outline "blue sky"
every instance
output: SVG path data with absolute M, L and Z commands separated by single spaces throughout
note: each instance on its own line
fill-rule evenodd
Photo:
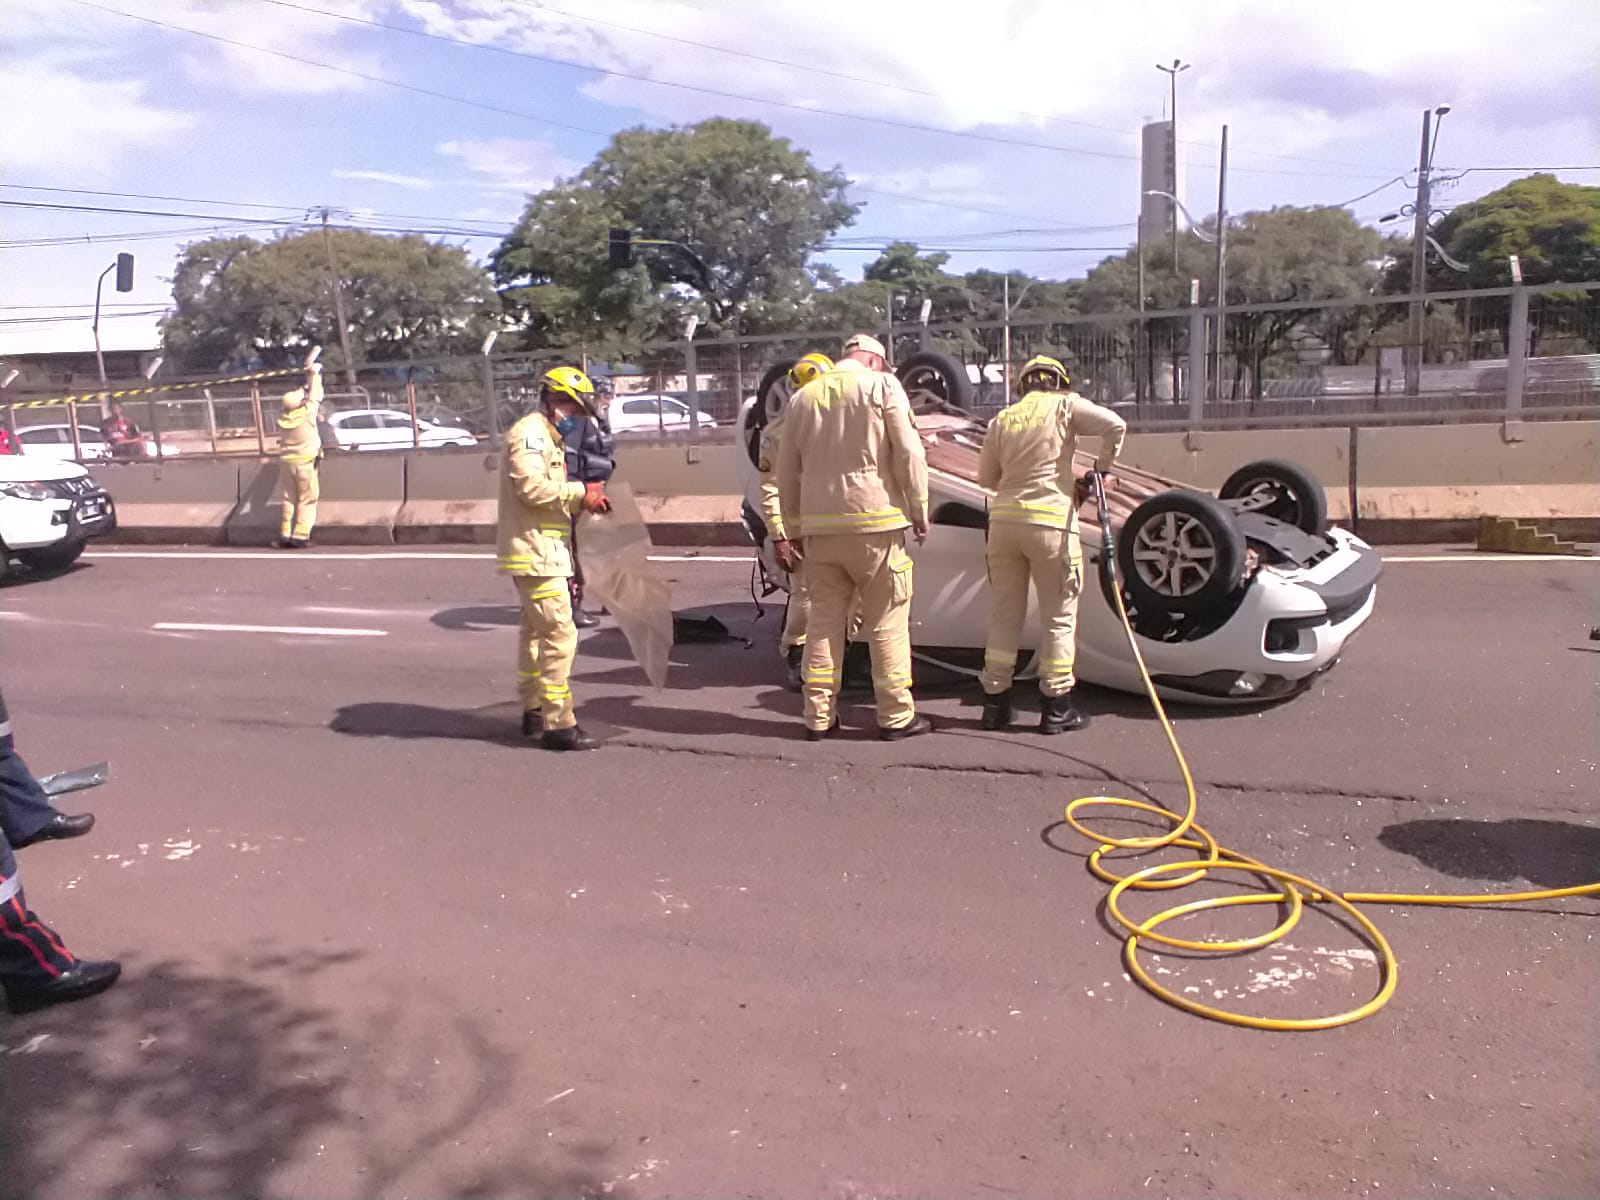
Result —
M 1184 202 L 1198 215 L 1215 210 L 1217 132 L 1230 125 L 1229 210 L 1343 201 L 1369 222 L 1403 204 L 1415 177 L 1421 110 L 1448 100 L 1436 164 L 1457 179 L 1435 197 L 1445 205 L 1471 199 L 1517 176 L 1498 167 L 1555 167 L 1572 182 L 1600 183 L 1600 21 L 1593 4 L 1560 0 L 1474 7 L 1352 0 L 1336 7 L 1259 2 L 1089 4 L 1057 0 L 999 0 L 980 6 L 889 0 L 706 0 L 694 5 L 651 0 L 4 0 L 0 56 L 0 353 L 89 347 L 95 276 L 124 249 L 137 255 L 137 287 L 127 296 L 104 290 L 106 347 L 151 347 L 180 245 L 253 219 L 267 236 L 329 204 L 353 224 L 485 231 L 448 236 L 481 258 L 518 215 L 525 195 L 581 168 L 617 129 L 729 116 L 758 119 L 856 181 L 863 214 L 840 238 L 868 248 L 899 237 L 954 251 L 953 268 L 1010 267 L 1070 279 L 1133 238 L 1139 124 L 1165 116 L 1169 82 L 1154 64 L 1184 57 L 1178 93 Z M 23 204 L 93 205 L 199 215 L 176 217 L 24 208 Z M 840 246 L 826 256 L 854 279 L 873 254 Z

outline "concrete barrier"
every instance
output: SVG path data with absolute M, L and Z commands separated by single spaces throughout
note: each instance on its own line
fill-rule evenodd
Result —
M 239 501 L 240 468 L 233 462 L 208 461 L 198 462 L 95 464 L 92 474 L 111 493 L 118 512 L 118 528 L 114 541 L 170 544 L 219 544 L 223 539 L 224 525 Z
M 1215 490 L 1238 468 L 1255 461 L 1270 459 L 1292 462 L 1307 470 L 1324 488 L 1331 520 L 1346 521 L 1350 518 L 1351 464 L 1349 428 L 1318 429 L 1244 430 L 1208 431 L 1193 436 L 1181 432 L 1135 433 L 1128 435 L 1120 458 L 1130 465 L 1197 487 Z M 1092 448 L 1092 438 L 1085 448 Z
M 1472 538 L 1480 516 L 1529 519 L 1558 536 L 1584 541 L 1600 538 L 1600 422 L 1526 422 L 1510 434 L 1499 424 L 1374 428 L 1357 430 L 1356 461 L 1359 530 L 1379 541 L 1427 541 Z
M 689 462 L 691 450 L 685 443 L 646 443 L 630 439 L 619 442 L 616 453 L 615 481 L 628 483 L 639 495 L 706 496 L 739 495 L 741 483 L 740 462 L 745 452 L 741 445 L 729 442 L 702 445 L 694 449 L 699 461 Z
M 494 543 L 499 481 L 498 455 L 494 453 L 435 450 L 405 455 L 405 496 L 394 521 L 394 541 L 409 544 L 442 543 Z
M 384 453 L 336 453 L 325 458 L 320 475 L 320 498 L 314 540 L 324 544 L 366 545 L 394 543 L 395 518 L 405 499 L 405 463 L 401 455 Z M 259 463 L 253 474 L 247 469 L 241 472 L 240 502 L 226 524 L 226 542 L 236 545 L 266 545 L 279 537 L 281 511 L 280 494 L 281 466 L 275 459 Z

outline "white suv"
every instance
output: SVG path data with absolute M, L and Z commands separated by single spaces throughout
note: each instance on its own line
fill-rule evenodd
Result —
M 7 454 L 0 456 L 0 580 L 8 574 L 12 557 L 36 571 L 61 571 L 75 562 L 90 539 L 114 532 L 117 519 L 112 499 L 83 466 L 70 462 Z

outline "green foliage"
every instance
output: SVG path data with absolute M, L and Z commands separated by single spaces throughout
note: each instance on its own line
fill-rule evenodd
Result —
M 352 355 L 362 363 L 435 357 L 468 349 L 499 306 L 488 279 L 463 250 L 433 243 L 418 235 L 388 237 L 356 230 L 339 229 L 291 234 L 267 243 L 240 236 L 191 243 L 180 255 L 173 278 L 174 312 L 162 321 L 163 348 L 190 371 L 209 371 L 256 362 L 282 367 L 298 361 L 310 345 L 321 343 L 331 367 L 344 365 L 330 283 L 329 242 L 342 278 Z
M 808 155 L 756 122 L 714 119 L 684 128 L 621 131 L 579 175 L 531 198 L 517 225 L 490 260 L 507 307 L 524 321 L 530 346 L 583 341 L 595 346 L 676 336 L 690 312 L 716 318 L 718 323 L 760 327 L 800 315 L 812 290 L 806 262 L 826 238 L 851 221 L 858 209 L 843 198 L 848 181 L 840 171 L 818 169 Z M 710 278 L 702 277 L 692 260 L 671 246 L 636 247 L 634 267 L 614 273 L 607 268 L 605 250 L 608 228 L 627 227 L 640 237 L 684 244 L 705 262 Z
M 1533 174 L 1451 211 L 1431 230 L 1434 237 L 1456 259 L 1469 268 L 1465 276 L 1448 270 L 1430 252 L 1430 288 L 1508 286 L 1511 282 L 1509 256 L 1519 255 L 1524 283 L 1582 282 L 1600 279 L 1600 187 L 1565 184 L 1548 174 Z

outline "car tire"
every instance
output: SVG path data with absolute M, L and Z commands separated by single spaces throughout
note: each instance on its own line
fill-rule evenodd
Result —
M 71 567 L 84 552 L 87 542 L 80 540 L 47 547 L 16 551 L 16 557 L 25 566 L 37 573 L 59 573 Z
M 781 360 L 767 369 L 761 379 L 755 394 L 756 400 L 746 424 L 745 432 L 747 453 L 753 465 L 759 466 L 762 434 L 774 414 L 776 402 L 776 390 L 785 383 L 795 360 Z
M 907 356 L 894 370 L 910 397 L 913 409 L 945 404 L 964 411 L 972 407 L 974 389 L 963 364 L 949 355 L 935 351 L 920 351 Z
M 1219 497 L 1225 501 L 1261 497 L 1268 501 L 1252 511 L 1294 526 L 1313 536 L 1321 536 L 1327 528 L 1327 504 L 1324 489 L 1306 470 L 1292 463 L 1275 460 L 1262 460 L 1245 465 L 1230 475 L 1219 490 Z
M 1116 553 L 1123 584 L 1139 613 L 1191 617 L 1201 615 L 1231 594 L 1242 582 L 1246 565 L 1245 539 L 1231 511 L 1219 501 L 1201 492 L 1174 490 L 1158 494 L 1134 508 L 1117 535 Z

